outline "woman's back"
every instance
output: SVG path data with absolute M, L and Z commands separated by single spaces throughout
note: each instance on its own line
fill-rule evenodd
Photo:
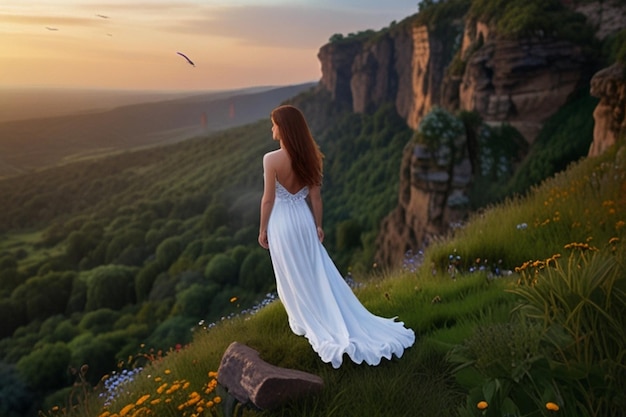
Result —
M 297 176 L 292 167 L 291 160 L 289 156 L 285 150 L 280 149 L 275 152 L 276 163 L 274 164 L 276 177 L 277 181 L 288 191 L 293 194 L 295 194 L 305 186 Z

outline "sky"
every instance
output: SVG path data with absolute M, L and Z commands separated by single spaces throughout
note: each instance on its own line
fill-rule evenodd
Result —
M 0 88 L 44 87 L 149 90 L 218 90 L 250 87 L 290 85 L 320 80 L 321 72 L 317 53 L 333 34 L 348 34 L 370 29 L 380 30 L 417 12 L 417 0 L 78 0 L 1 0 L 0 5 Z M 191 66 L 179 52 L 187 56 L 196 66 Z

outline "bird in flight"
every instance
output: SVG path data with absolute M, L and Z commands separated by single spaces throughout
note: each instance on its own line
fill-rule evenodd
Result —
M 186 55 L 180 52 L 178 52 L 176 53 L 186 59 L 189 64 L 195 67 L 195 65 L 193 61 L 189 59 Z
M 50 31 L 57 31 L 58 29 L 59 28 L 52 27 L 48 27 L 47 25 L 46 29 Z
M 105 15 L 100 14 L 96 14 L 96 16 L 104 19 L 108 19 L 110 17 Z

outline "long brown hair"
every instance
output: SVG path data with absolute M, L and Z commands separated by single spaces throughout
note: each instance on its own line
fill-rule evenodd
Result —
M 304 184 L 309 186 L 316 185 L 321 185 L 323 173 L 323 155 L 320 150 L 318 145 L 313 138 L 307 123 L 301 111 L 295 107 L 290 105 L 283 105 L 274 109 L 271 113 L 271 118 L 278 127 L 281 141 L 283 146 L 291 158 L 292 167 L 296 175 Z

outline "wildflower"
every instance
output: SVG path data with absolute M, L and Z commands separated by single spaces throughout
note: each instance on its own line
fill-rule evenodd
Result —
M 146 416 L 151 414 L 151 410 L 150 409 L 146 407 L 142 407 L 135 411 L 132 415 L 132 417 L 141 417 Z
M 155 405 L 160 403 L 161 401 L 161 399 L 159 398 L 157 398 L 151 401 L 150 402 L 151 405 Z
M 122 408 L 119 413 L 120 417 L 123 417 L 127 415 L 135 406 L 135 404 L 133 403 L 131 403 Z
M 209 377 L 212 378 L 217 378 L 218 374 L 217 372 L 213 371 L 209 371 L 208 374 Z
M 217 404 L 219 404 L 221 401 L 221 397 L 217 396 L 214 398 L 214 402 Z
M 105 411 L 101 413 L 98 417 L 109 417 L 111 414 L 111 412 L 109 411 Z
M 488 403 L 485 401 L 481 401 L 477 403 L 477 408 L 481 410 L 488 408 Z
M 185 390 L 190 386 L 190 382 L 188 381 L 187 381 L 183 384 L 182 389 Z
M 144 403 L 150 396 L 150 394 L 145 394 L 136 401 L 135 405 L 139 406 L 140 405 Z
M 237 301 L 238 299 L 238 297 L 234 296 L 230 298 L 230 302 L 233 303 Z
M 551 402 L 547 402 L 546 405 L 546 409 L 550 410 L 551 411 L 559 411 L 560 407 L 559 408 L 558 404 Z
M 618 242 L 619 242 L 620 239 L 617 237 L 613 237 L 609 239 L 609 244 L 614 244 Z
M 175 392 L 181 388 L 181 384 L 179 383 L 174 383 L 166 392 L 167 395 L 171 394 Z
M 163 372 L 167 375 L 169 375 L 171 372 L 171 370 L 167 369 Z
M 158 394 L 162 394 L 165 389 L 168 385 L 168 383 L 163 383 L 162 385 L 157 388 L 157 392 Z

